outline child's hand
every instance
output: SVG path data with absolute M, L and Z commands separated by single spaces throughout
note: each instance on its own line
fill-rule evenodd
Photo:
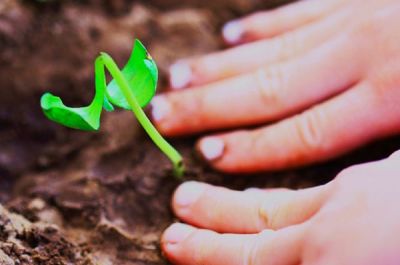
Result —
M 168 228 L 162 238 L 162 248 L 167 257 L 175 264 L 227 265 L 244 264 L 260 265 L 329 264 L 352 265 L 356 264 L 371 265 L 379 264 L 392 265 L 400 264 L 400 206 L 400 152 L 385 160 L 351 167 L 345 170 L 333 181 L 323 186 L 297 191 L 281 189 L 271 190 L 249 190 L 244 192 L 234 191 L 194 182 L 183 184 L 174 195 L 173 206 L 175 213 L 184 221 L 194 226 L 175 224 Z
M 256 14 L 229 24 L 224 28 L 225 39 L 231 43 L 242 43 L 257 40 L 225 51 L 198 58 L 185 60 L 173 66 L 171 72 L 171 82 L 176 91 L 156 97 L 153 102 L 153 118 L 157 127 L 165 135 L 180 135 L 212 130 L 276 122 L 266 127 L 254 130 L 243 130 L 206 137 L 199 141 L 198 148 L 202 155 L 217 169 L 229 172 L 248 172 L 279 169 L 329 159 L 373 140 L 400 132 L 400 2 L 396 0 L 330 0 L 324 1 L 311 0 L 299 2 L 273 11 Z

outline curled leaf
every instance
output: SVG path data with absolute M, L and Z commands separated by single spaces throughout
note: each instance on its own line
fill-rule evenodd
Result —
M 53 121 L 70 128 L 85 130 L 98 130 L 100 126 L 100 117 L 103 105 L 106 83 L 103 63 L 101 57 L 97 57 L 95 64 L 95 96 L 91 104 L 85 107 L 73 108 L 65 106 L 60 97 L 55 96 L 50 93 L 45 93 L 41 98 L 41 107 L 46 117 Z
M 44 94 L 41 99 L 41 106 L 45 115 L 51 120 L 71 128 L 86 130 L 97 130 L 100 125 L 100 116 L 103 108 L 109 111 L 114 110 L 113 104 L 132 111 L 140 123 L 153 141 L 168 157 L 174 165 L 174 172 L 176 176 L 181 177 L 184 171 L 181 155 L 163 138 L 153 125 L 146 115 L 142 108 L 148 104 L 155 94 L 158 75 L 157 66 L 140 41 L 136 39 L 133 51 L 122 72 L 112 58 L 107 53 L 101 53 L 97 58 L 95 64 L 95 96 L 91 104 L 87 107 L 73 108 L 65 106 L 60 98 L 49 93 Z M 106 68 L 113 78 L 107 87 L 106 83 Z
M 96 59 L 95 66 L 95 96 L 92 102 L 89 106 L 77 108 L 72 108 L 64 105 L 60 98 L 49 93 L 44 94 L 41 99 L 41 106 L 44 113 L 49 119 L 70 128 L 85 130 L 98 130 L 100 126 L 100 119 L 102 108 L 108 111 L 114 111 L 113 105 L 130 110 L 131 108 L 121 91 L 117 83 L 114 79 L 106 87 L 105 67 L 106 61 L 109 56 L 101 55 Z M 127 82 L 129 89 L 134 96 L 140 107 L 146 106 L 155 94 L 158 76 L 158 70 L 156 64 L 140 41 L 136 39 L 133 51 L 127 63 L 121 72 L 123 77 Z
M 135 40 L 133 51 L 127 63 L 122 70 L 122 73 L 128 83 L 131 90 L 137 101 L 141 107 L 145 107 L 151 100 L 155 94 L 158 77 L 158 70 L 154 61 L 147 51 L 143 44 L 139 40 Z M 107 97 L 111 103 L 119 107 L 130 110 L 131 109 L 115 80 L 112 80 L 108 85 L 106 91 Z

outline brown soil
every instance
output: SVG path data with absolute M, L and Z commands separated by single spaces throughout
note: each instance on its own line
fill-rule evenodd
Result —
M 172 177 L 169 163 L 143 133 L 132 115 L 127 112 L 106 113 L 101 130 L 96 133 L 79 132 L 63 128 L 46 120 L 40 111 L 38 102 L 41 94 L 47 89 L 62 96 L 68 104 L 82 105 L 90 101 L 93 91 L 93 60 L 99 51 L 107 51 L 121 63 L 129 54 L 134 36 L 143 40 L 161 68 L 161 89 L 165 84 L 165 69 L 174 59 L 205 53 L 223 47 L 217 31 L 225 21 L 252 11 L 272 5 L 274 1 L 218 0 L 151 0 L 145 1 L 115 0 L 61 1 L 30 1 L 2 0 L 0 6 L 0 201 L 8 210 L 0 206 L 0 264 L 167 264 L 159 250 L 159 237 L 164 229 L 175 220 L 170 210 L 169 203 L 172 192 L 180 182 Z M 372 145 L 335 161 L 298 170 L 249 176 L 226 176 L 213 171 L 202 165 L 193 152 L 194 138 L 173 140 L 173 144 L 184 154 L 187 165 L 186 179 L 194 179 L 238 189 L 254 186 L 302 188 L 326 182 L 347 165 L 385 157 L 399 146 L 400 139 L 392 139 Z

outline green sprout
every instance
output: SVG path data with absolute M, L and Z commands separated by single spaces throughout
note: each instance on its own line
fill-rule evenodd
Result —
M 142 108 L 146 106 L 155 95 L 158 77 L 158 70 L 156 64 L 143 45 L 139 40 L 135 40 L 134 49 L 127 63 L 121 71 L 111 57 L 107 53 L 102 53 L 96 58 L 95 65 L 95 95 L 91 104 L 85 107 L 73 108 L 65 106 L 60 98 L 49 93 L 45 93 L 41 99 L 41 106 L 46 117 L 53 121 L 70 128 L 89 131 L 98 130 L 100 127 L 100 117 L 103 108 L 108 111 L 113 111 L 115 106 L 132 111 L 140 123 L 153 141 L 172 162 L 175 176 L 182 177 L 184 172 L 184 168 L 182 157 L 160 134 L 149 120 Z M 105 69 L 108 70 L 113 79 L 107 86 Z

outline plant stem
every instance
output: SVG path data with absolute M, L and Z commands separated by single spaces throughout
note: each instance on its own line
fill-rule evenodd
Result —
M 116 81 L 123 94 L 139 122 L 155 144 L 156 144 L 163 153 L 169 158 L 173 165 L 174 169 L 174 175 L 179 178 L 183 177 L 184 172 L 184 168 L 182 156 L 178 152 L 178 151 L 171 146 L 160 134 L 150 121 L 138 103 L 127 82 L 120 70 L 114 61 L 109 55 L 105 53 L 101 53 L 100 55 L 105 66 Z

